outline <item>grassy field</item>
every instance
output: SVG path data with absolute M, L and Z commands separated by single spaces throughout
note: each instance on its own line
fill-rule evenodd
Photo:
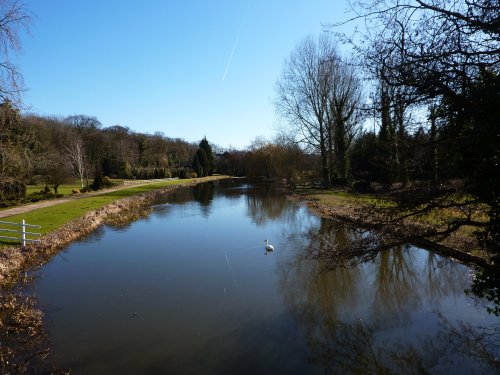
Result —
M 33 231 L 46 234 L 59 228 L 69 221 L 81 217 L 88 211 L 98 209 L 118 199 L 135 195 L 169 186 L 185 184 L 195 180 L 203 181 L 205 179 L 185 179 L 183 180 L 176 180 L 153 183 L 147 185 L 135 186 L 131 186 L 130 188 L 93 196 L 86 196 L 67 202 L 52 206 L 37 209 L 32 211 L 17 215 L 10 216 L 2 219 L 3 221 L 20 222 L 24 218 L 27 223 L 39 225 L 43 228 Z M 7 239 L 3 244 L 11 244 Z
M 80 190 L 80 184 L 78 180 L 73 184 L 66 184 L 60 185 L 58 189 L 58 193 L 65 195 L 71 195 L 73 190 Z M 26 193 L 28 194 L 41 191 L 45 189 L 45 184 L 39 184 L 35 185 L 27 185 L 27 189 Z M 115 179 L 111 179 L 112 183 L 116 185 L 122 185 L 126 181 L 132 181 L 134 180 Z M 51 192 L 54 192 L 53 188 L 50 188 Z

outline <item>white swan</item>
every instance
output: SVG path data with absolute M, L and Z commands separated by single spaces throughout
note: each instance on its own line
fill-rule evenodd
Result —
M 265 241 L 266 245 L 265 247 L 266 251 L 274 251 L 274 249 L 273 245 L 269 245 L 268 242 L 267 238 Z

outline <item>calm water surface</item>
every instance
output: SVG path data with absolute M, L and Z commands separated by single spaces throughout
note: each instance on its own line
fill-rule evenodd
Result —
M 463 293 L 470 283 L 470 272 L 468 268 L 427 251 L 411 247 L 394 249 L 379 255 L 375 261 L 350 269 L 326 270 L 322 263 L 309 257 L 308 249 L 316 247 L 308 233 L 326 232 L 340 241 L 350 233 L 348 229 L 331 221 L 319 218 L 268 189 L 227 182 L 221 182 L 178 191 L 154 205 L 152 215 L 121 228 L 103 227 L 84 240 L 73 244 L 42 269 L 35 287 L 53 343 L 53 360 L 57 366 L 71 368 L 73 374 L 275 374 L 372 373 L 384 368 L 395 373 L 418 373 L 417 367 L 433 373 L 491 373 L 487 358 L 480 359 L 466 339 L 498 327 L 498 318 L 488 315 L 482 304 Z M 275 252 L 265 253 L 264 239 L 275 245 Z

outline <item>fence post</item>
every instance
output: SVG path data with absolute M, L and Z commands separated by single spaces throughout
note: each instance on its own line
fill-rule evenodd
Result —
M 26 230 L 25 219 L 22 219 L 22 239 L 23 247 L 27 246 L 26 245 Z

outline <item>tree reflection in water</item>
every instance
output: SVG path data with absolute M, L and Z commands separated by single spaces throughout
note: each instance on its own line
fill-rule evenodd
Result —
M 312 350 L 312 356 L 311 361 L 321 366 L 326 373 L 343 374 L 456 374 L 491 374 L 500 372 L 500 363 L 498 359 L 500 336 L 500 329 L 498 325 L 488 328 L 481 327 L 475 328 L 468 324 L 461 322 L 453 324 L 440 315 L 440 325 L 436 333 L 418 337 L 413 344 L 403 343 L 399 341 L 392 342 L 377 340 L 377 333 L 374 327 L 360 321 L 348 324 L 338 321 L 323 320 L 315 329 L 308 332 L 308 341 Z
M 438 312 L 443 301 L 450 297 L 462 298 L 468 285 L 467 270 L 461 265 L 432 253 L 406 246 L 401 246 L 380 252 L 370 263 L 359 263 L 354 267 L 332 267 L 317 255 L 330 250 L 332 242 L 345 244 L 360 233 L 346 226 L 327 219 L 320 219 L 319 226 L 312 226 L 305 236 L 307 253 L 311 256 L 302 256 L 304 243 L 295 242 L 297 249 L 292 250 L 297 256 L 280 264 L 280 286 L 286 303 L 292 314 L 303 328 L 311 351 L 310 360 L 322 368 L 325 373 L 360 373 L 407 374 L 472 373 L 487 374 L 500 371 L 500 324 L 476 327 Z
M 282 199 L 277 198 L 277 192 L 271 188 L 271 186 L 262 185 L 255 188 L 246 195 L 246 202 L 248 215 L 256 225 L 260 226 L 264 224 L 269 220 L 284 219 L 285 221 L 287 216 L 294 217 L 298 209 L 298 206 L 292 204 L 282 197 Z
M 202 214 L 206 219 L 210 215 L 211 211 L 211 207 L 215 192 L 215 186 L 214 182 L 207 182 L 209 183 L 198 184 L 193 187 L 193 196 L 194 200 L 200 204 Z

